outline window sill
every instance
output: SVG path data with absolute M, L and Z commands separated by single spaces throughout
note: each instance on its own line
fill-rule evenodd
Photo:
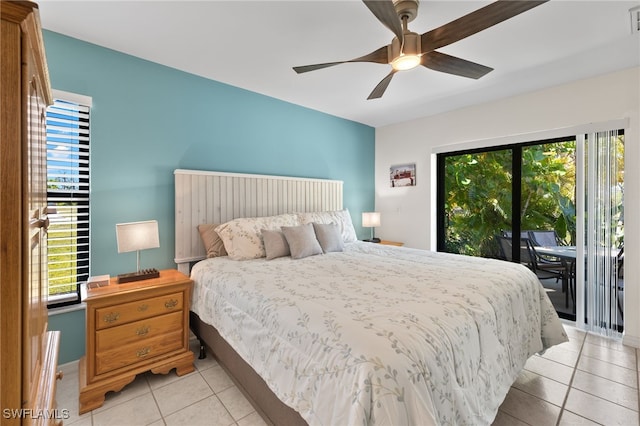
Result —
M 68 313 L 86 309 L 86 305 L 84 302 L 80 302 L 82 303 L 76 304 L 54 308 L 49 308 L 48 310 L 48 314 L 49 316 Z

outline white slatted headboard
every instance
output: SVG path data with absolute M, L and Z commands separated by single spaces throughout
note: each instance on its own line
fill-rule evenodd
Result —
M 189 274 L 189 264 L 205 258 L 206 254 L 197 229 L 198 224 L 221 223 L 240 217 L 255 217 L 276 215 L 284 213 L 339 210 L 343 209 L 343 182 L 335 180 L 229 173 L 178 169 L 174 171 L 175 181 L 175 260 L 181 272 Z

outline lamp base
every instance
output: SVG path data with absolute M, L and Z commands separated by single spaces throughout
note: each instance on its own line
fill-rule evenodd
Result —
M 378 238 L 370 238 L 372 239 L 367 239 L 363 240 L 364 242 L 379 243 L 382 241 Z
M 154 268 L 150 269 L 145 269 L 130 273 L 120 274 L 117 277 L 117 283 L 120 284 L 137 281 L 149 279 L 153 278 L 157 278 L 161 275 L 158 270 Z

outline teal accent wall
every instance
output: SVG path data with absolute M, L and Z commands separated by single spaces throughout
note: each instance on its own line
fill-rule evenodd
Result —
M 80 310 L 66 311 L 60 313 L 50 314 L 48 318 L 48 330 L 61 330 L 61 337 L 59 358 L 58 360 L 59 364 L 64 364 L 78 359 L 85 354 L 85 317 L 86 313 L 85 309 L 78 309 Z
M 336 179 L 344 181 L 344 205 L 349 209 L 359 238 L 367 238 L 368 232 L 361 227 L 361 212 L 374 209 L 374 168 L 375 132 L 374 128 L 184 72 L 49 31 L 43 31 L 52 88 L 90 96 L 93 100 L 91 117 L 91 275 L 116 274 L 133 271 L 136 266 L 135 253 L 116 253 L 115 223 L 155 219 L 159 222 L 160 248 L 141 252 L 141 267 L 174 268 L 174 203 L 173 172 L 176 168 Z M 75 352 L 63 345 L 60 362 L 77 359 L 84 353 L 84 324 L 74 324 L 61 318 L 51 322 L 50 328 L 59 325 L 63 332 L 63 344 L 67 333 L 82 341 L 82 353 Z

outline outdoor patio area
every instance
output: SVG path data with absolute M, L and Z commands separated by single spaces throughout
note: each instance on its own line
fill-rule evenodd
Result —
M 562 282 L 558 281 L 554 278 L 547 278 L 540 280 L 557 312 L 561 318 L 575 320 L 575 309 L 574 302 L 569 293 L 568 306 L 566 304 L 566 294 L 562 290 Z M 623 315 L 619 310 L 616 310 L 618 315 L 618 320 L 617 324 L 624 326 Z M 619 297 L 623 298 L 623 291 L 619 291 Z M 622 285 L 622 279 L 620 279 L 620 285 Z M 624 310 L 624 306 L 622 303 L 622 307 Z

